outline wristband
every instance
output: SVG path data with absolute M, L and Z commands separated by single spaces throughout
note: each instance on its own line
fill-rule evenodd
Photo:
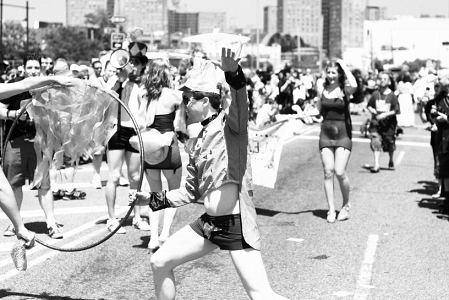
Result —
M 10 111 L 8 108 L 6 115 L 6 120 L 9 120 L 10 119 L 9 115 Z

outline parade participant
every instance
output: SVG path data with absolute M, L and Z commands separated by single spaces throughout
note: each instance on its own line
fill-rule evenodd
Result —
M 22 188 L 25 184 L 26 177 L 32 184 L 34 177 L 34 172 L 37 166 L 37 156 L 34 147 L 34 138 L 36 131 L 34 124 L 25 112 L 21 117 L 21 119 L 11 133 L 10 139 L 7 143 L 6 150 L 4 154 L 4 172 L 10 184 L 13 189 L 18 208 L 21 209 L 23 198 L 23 192 Z M 37 187 L 39 203 L 44 211 L 46 219 L 48 234 L 52 238 L 58 239 L 63 237 L 60 226 L 56 222 L 54 214 L 54 201 L 52 192 L 50 190 L 50 182 L 48 173 L 43 183 Z M 7 120 L 6 125 L 6 133 L 10 132 L 15 115 L 17 116 L 21 108 L 29 102 L 32 97 L 29 92 L 24 92 L 9 98 L 2 100 L 0 116 Z M 32 53 L 27 57 L 27 61 L 25 65 L 25 75 L 27 78 L 36 77 L 40 77 L 41 73 L 40 58 L 37 54 Z M 15 233 L 11 223 L 4 232 L 3 236 L 13 236 Z
M 352 128 L 351 119 L 349 108 L 349 103 L 350 95 L 357 89 L 357 82 L 343 60 L 337 60 L 329 63 L 326 69 L 326 76 L 323 90 L 318 92 L 321 96 L 316 105 L 323 119 L 319 141 L 319 146 L 324 173 L 324 188 L 329 210 L 327 214 L 327 222 L 334 223 L 336 219 L 336 214 L 334 200 L 334 175 L 337 177 L 342 195 L 343 200 L 343 204 L 338 216 L 338 221 L 348 220 L 350 205 L 349 199 L 350 185 L 346 170 L 352 148 L 352 136 L 351 132 Z
M 431 113 L 434 117 L 437 126 L 436 145 L 436 154 L 438 158 L 438 174 L 441 181 L 441 193 L 445 200 L 440 211 L 443 213 L 449 213 L 449 122 L 448 118 L 449 114 L 449 99 L 448 95 L 449 85 L 449 69 L 444 69 L 439 72 L 438 77 L 440 85 L 440 89 L 435 98 L 435 103 L 431 109 Z
M 105 89 L 112 90 L 116 92 L 121 92 L 121 83 L 117 74 L 117 70 L 108 60 L 105 64 L 105 69 L 102 76 L 102 63 L 98 60 L 94 62 L 93 61 L 92 65 L 94 72 L 89 79 L 92 83 L 97 84 Z M 92 154 L 92 163 L 93 175 L 91 183 L 93 188 L 98 189 L 102 189 L 102 184 L 100 172 L 104 154 L 105 154 L 105 149 L 102 149 Z M 123 173 L 123 168 L 121 174 L 119 181 L 119 186 L 128 186 L 129 182 Z
M 10 230 L 20 239 L 23 239 L 27 241 L 27 246 L 30 247 L 34 244 L 34 234 L 27 230 L 20 216 L 18 203 L 15 198 L 13 189 L 5 176 L 2 169 L 0 169 L 0 206 L 11 221 L 13 229 Z M 21 81 L 7 84 L 0 84 L 0 102 L 13 96 L 41 87 L 52 84 L 59 84 L 65 86 L 71 86 L 71 79 L 57 76 L 53 76 L 51 77 L 28 77 Z M 6 114 L 3 109 L 0 112 L 0 118 L 12 119 L 18 116 L 18 110 L 6 110 Z
M 371 170 L 372 173 L 378 173 L 380 170 L 379 158 L 382 150 L 389 153 L 389 161 L 388 168 L 394 171 L 394 163 L 393 158 L 396 147 L 395 140 L 397 121 L 396 115 L 400 113 L 399 103 L 396 96 L 390 88 L 391 80 L 389 74 L 381 72 L 380 77 L 379 90 L 374 91 L 368 103 L 367 108 L 371 115 L 371 121 L 369 126 L 369 130 L 371 137 L 371 148 L 373 152 L 374 164 Z
M 128 176 L 130 183 L 130 194 L 137 190 L 140 166 L 140 157 L 139 152 L 130 145 L 129 140 L 132 136 L 136 135 L 136 131 L 133 123 L 130 117 L 123 107 L 119 107 L 118 114 L 117 131 L 109 141 L 107 148 L 107 158 L 109 170 L 109 177 L 105 189 L 105 193 L 109 217 L 106 226 L 108 230 L 112 232 L 119 224 L 115 214 L 116 191 L 121 175 L 121 170 L 124 162 L 127 164 Z M 140 92 L 144 87 L 144 71 L 149 59 L 145 56 L 148 46 L 139 42 L 131 42 L 128 47 L 130 54 L 130 63 L 132 70 L 127 79 L 122 85 L 122 90 L 117 92 L 121 95 L 120 99 L 129 109 L 134 116 L 138 115 L 140 106 L 138 96 Z M 134 209 L 134 215 L 133 226 L 138 229 L 147 231 L 150 230 L 149 224 L 140 217 L 140 208 L 137 204 Z M 127 232 L 122 226 L 117 232 L 123 234 Z
M 182 92 L 170 90 L 171 86 L 170 66 L 168 61 L 163 59 L 153 59 L 149 66 L 149 70 L 147 79 L 145 83 L 145 88 L 139 96 L 142 110 L 140 114 L 146 117 L 145 127 L 157 129 L 160 133 L 175 132 L 174 122 L 177 111 L 182 101 Z M 151 164 L 145 163 L 146 174 L 151 191 L 156 192 L 162 191 L 162 183 L 161 172 L 167 180 L 169 190 L 180 188 L 182 171 L 182 163 L 178 144 L 178 140 L 174 134 L 170 153 L 165 160 L 157 164 Z M 164 212 L 164 218 L 162 232 L 158 235 L 160 211 L 150 212 L 151 237 L 148 246 L 150 252 L 154 253 L 168 238 L 170 234 L 170 229 L 176 213 L 177 208 L 167 208 Z
M 231 87 L 232 100 L 221 105 L 221 101 L 215 78 L 215 66 L 209 61 L 205 61 L 197 73 L 193 73 L 185 85 L 191 91 L 185 91 L 184 103 L 186 107 L 188 123 L 202 122 L 203 128 L 196 138 L 189 138 L 185 148 L 189 155 L 188 173 L 185 188 L 160 192 L 137 192 L 138 203 L 150 202 L 150 207 L 153 211 L 202 201 L 206 212 L 200 218 L 172 235 L 151 258 L 151 262 L 157 299 L 175 299 L 176 291 L 174 273 L 174 268 L 182 264 L 199 258 L 216 249 L 228 250 L 245 289 L 251 299 L 287 299 L 274 292 L 270 286 L 260 251 L 260 239 L 255 209 L 252 199 L 253 191 L 250 158 L 248 147 L 248 103 L 245 78 L 234 53 L 223 47 L 220 67 L 225 72 L 226 80 Z

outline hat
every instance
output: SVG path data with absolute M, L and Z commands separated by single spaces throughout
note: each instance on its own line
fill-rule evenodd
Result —
M 195 91 L 208 92 L 220 94 L 218 87 L 217 89 L 218 82 L 217 78 L 217 74 L 215 66 L 211 61 L 205 60 L 199 57 L 195 57 L 193 67 L 190 72 L 189 77 L 183 86 Z
M 70 67 L 70 71 L 74 71 L 79 72 L 80 70 L 79 66 L 76 64 L 71 64 Z
M 438 71 L 438 78 L 445 78 L 449 77 L 449 69 L 442 69 Z
M 140 58 L 142 62 L 142 64 L 147 64 L 148 62 L 148 58 L 146 55 L 147 51 L 147 47 L 146 44 L 139 42 L 133 42 L 128 45 L 128 49 L 131 58 Z

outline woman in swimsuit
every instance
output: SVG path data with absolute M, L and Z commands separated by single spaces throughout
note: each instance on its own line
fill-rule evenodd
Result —
M 182 101 L 182 91 L 171 90 L 171 84 L 170 65 L 165 59 L 155 59 L 150 63 L 148 76 L 145 84 L 145 88 L 140 95 L 141 101 L 141 109 L 145 116 L 147 128 L 154 128 L 162 133 L 175 131 L 174 122 L 179 107 Z M 182 171 L 182 163 L 176 135 L 174 135 L 173 141 L 166 159 L 162 162 L 155 165 L 145 164 L 146 175 L 152 192 L 163 191 L 161 174 L 163 174 L 167 181 L 169 190 L 180 188 Z M 164 211 L 164 217 L 163 226 L 160 236 L 158 234 L 160 211 L 150 213 L 151 238 L 148 247 L 152 254 L 166 241 L 169 236 L 171 226 L 177 210 L 176 208 L 170 208 Z
M 352 147 L 351 120 L 349 108 L 349 97 L 353 94 L 357 87 L 357 83 L 354 77 L 346 65 L 342 60 L 330 62 L 326 69 L 326 77 L 319 101 L 317 103 L 317 107 L 323 117 L 319 142 L 319 146 L 324 173 L 324 188 L 329 208 L 326 220 L 330 223 L 334 223 L 336 219 L 336 214 L 334 202 L 334 174 L 337 177 L 343 197 L 343 205 L 338 217 L 339 222 L 349 218 L 349 191 L 350 189 L 349 180 L 346 173 L 346 169 L 351 152 Z

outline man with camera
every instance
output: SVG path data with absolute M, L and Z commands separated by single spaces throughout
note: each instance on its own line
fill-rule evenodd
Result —
M 31 184 L 34 178 L 34 174 L 37 164 L 37 156 L 34 147 L 34 139 L 36 132 L 34 124 L 26 112 L 21 115 L 17 125 L 13 128 L 9 139 L 7 142 L 6 150 L 3 157 L 4 161 L 3 165 L 6 176 L 13 190 L 19 210 L 21 208 L 23 197 L 23 192 L 22 188 L 25 184 L 27 178 Z M 48 173 L 43 182 L 38 188 L 38 198 L 41 206 L 45 213 L 48 233 L 51 238 L 58 239 L 63 237 L 59 225 L 56 223 L 54 213 L 53 195 L 50 189 L 50 182 Z M 29 92 L 25 92 L 3 100 L 0 104 L 0 116 L 6 119 L 6 126 L 5 137 L 7 136 L 15 119 L 19 116 L 21 109 L 29 103 L 32 97 Z M 33 53 L 27 57 L 27 61 L 25 65 L 25 78 L 30 77 L 37 77 L 41 76 L 41 58 L 37 55 Z M 6 229 L 3 236 L 15 236 L 14 227 L 11 223 Z

